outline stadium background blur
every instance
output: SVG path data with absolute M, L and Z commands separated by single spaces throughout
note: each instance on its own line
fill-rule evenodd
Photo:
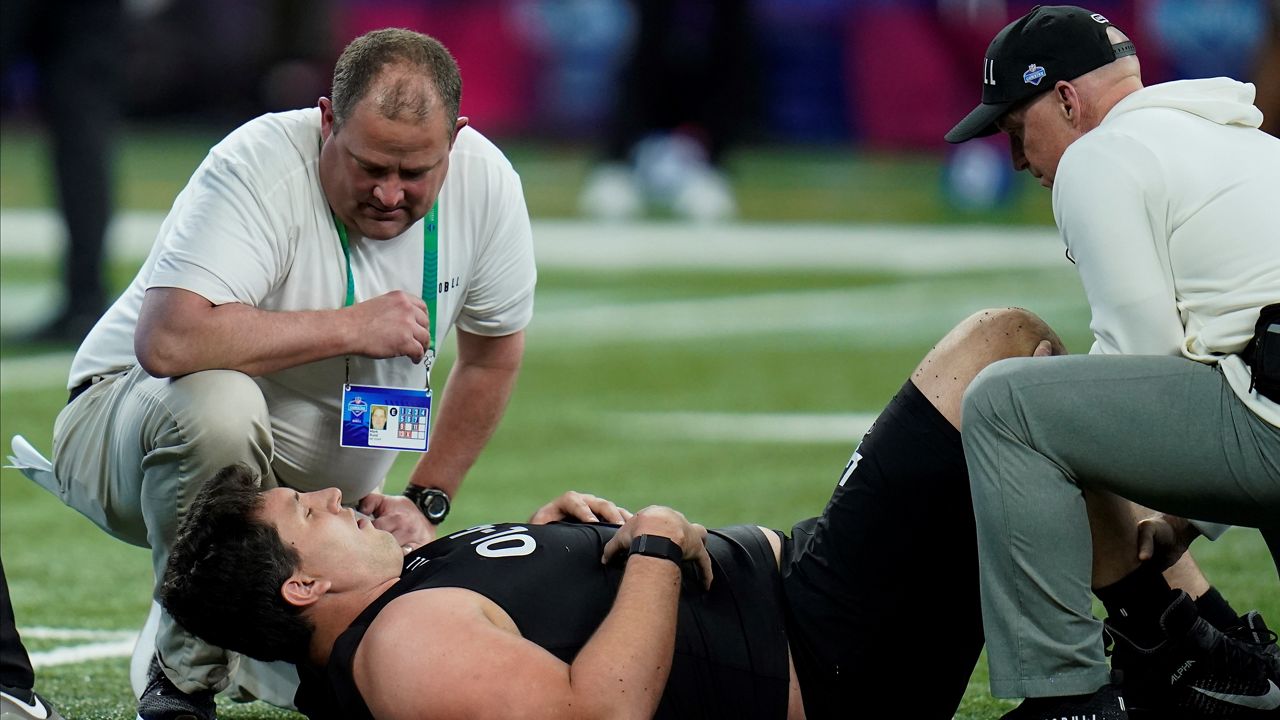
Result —
M 709 525 L 749 520 L 782 527 L 819 510 L 857 437 L 935 338 L 973 309 L 1018 304 L 1044 314 L 1077 352 L 1088 348 L 1088 308 L 1052 227 L 1048 193 L 1010 172 L 1000 138 L 948 149 L 941 135 L 976 102 L 980 59 L 990 36 L 1034 2 L 759 0 L 751 3 L 755 73 L 743 139 L 726 161 L 740 210 L 737 223 L 688 226 L 659 209 L 637 224 L 603 225 L 579 218 L 577 198 L 595 161 L 618 86 L 616 76 L 634 37 L 636 15 L 623 0 L 130 0 L 116 59 L 125 75 L 120 104 L 125 121 L 114 149 L 115 219 L 108 237 L 110 289 L 122 290 L 138 267 L 163 213 L 210 146 L 233 127 L 261 112 L 309 106 L 326 91 L 331 64 L 347 40 L 378 26 L 405 26 L 435 35 L 455 54 L 465 79 L 462 113 L 506 151 L 524 180 L 541 265 L 538 307 L 519 388 L 505 422 L 468 481 L 445 531 L 520 516 L 567 487 L 603 493 L 633 507 L 666 503 Z M 9 469 L 0 477 L 0 543 L 19 622 L 37 663 L 37 686 L 71 718 L 131 718 L 126 655 L 146 611 L 149 571 L 145 552 L 116 542 Z M 47 452 L 73 348 L 15 341 L 56 306 L 62 233 L 47 156 L 48 138 L 36 107 L 41 80 L 32 63 L 19 62 L 1 79 L 0 102 L 0 438 L 22 433 Z M 1135 38 L 1148 82 L 1223 74 L 1259 82 L 1264 96 L 1280 92 L 1259 59 L 1274 49 L 1274 2 L 1233 0 L 1090 3 Z M 1240 609 L 1259 608 L 1276 624 L 1280 611 L 1270 559 L 1255 532 L 1235 529 L 1220 542 L 1196 548 L 1211 577 Z M 989 699 L 980 665 L 958 718 L 993 718 L 1010 705 Z M 224 705 L 220 716 L 251 719 L 293 716 L 261 705 Z M 409 466 L 401 461 L 386 489 L 402 488 Z M 946 641 L 946 603 L 930 621 Z

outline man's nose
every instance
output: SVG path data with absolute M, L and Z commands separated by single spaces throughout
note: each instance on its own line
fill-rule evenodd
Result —
M 404 200 L 404 192 L 402 184 L 397 180 L 392 179 L 380 184 L 376 185 L 374 189 L 374 196 L 384 208 L 393 208 L 398 206 Z
M 342 493 L 340 489 L 334 487 L 327 490 L 325 499 L 327 508 L 336 512 L 341 510 Z

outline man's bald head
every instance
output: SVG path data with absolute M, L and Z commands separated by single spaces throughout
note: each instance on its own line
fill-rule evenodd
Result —
M 1070 81 L 1082 101 L 1080 110 L 1086 131 L 1097 126 L 1111 109 L 1123 98 L 1142 87 L 1140 62 L 1136 55 L 1126 55 Z M 1107 29 L 1108 38 L 1113 44 L 1128 43 L 1128 37 L 1118 29 L 1111 27 Z

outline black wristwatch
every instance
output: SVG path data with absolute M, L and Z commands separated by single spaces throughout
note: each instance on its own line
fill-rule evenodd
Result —
M 678 566 L 682 564 L 683 558 L 683 551 L 679 545 L 667 537 L 656 535 L 640 535 L 633 538 L 629 551 L 629 555 L 640 555 L 665 559 L 672 561 Z
M 448 515 L 451 505 L 449 497 L 445 492 L 436 488 L 430 488 L 413 484 L 409 484 L 403 492 L 404 496 L 410 499 L 433 525 L 439 525 Z

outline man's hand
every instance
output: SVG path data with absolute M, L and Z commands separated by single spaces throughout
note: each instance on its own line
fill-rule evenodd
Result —
M 606 563 L 617 554 L 628 552 L 633 539 L 641 535 L 658 535 L 672 540 L 683 550 L 683 560 L 692 560 L 697 563 L 704 586 L 709 588 L 713 578 L 711 561 L 705 545 L 707 531 L 703 525 L 689 522 L 680 512 L 662 506 L 649 506 L 629 517 L 606 545 L 601 562 Z
M 412 501 L 402 496 L 391 496 L 375 492 L 361 499 L 356 509 L 372 517 L 374 526 L 379 529 L 392 533 L 406 555 L 436 538 L 436 527 L 431 524 Z
M 1199 535 L 1199 531 L 1184 518 L 1160 513 L 1141 520 L 1138 524 L 1138 558 L 1141 563 L 1151 562 L 1162 570 L 1169 568 L 1178 561 L 1187 550 L 1191 542 Z
M 573 519 L 583 522 L 601 522 L 622 524 L 632 517 L 632 513 L 608 500 L 590 494 L 568 491 L 545 505 L 533 514 L 529 522 L 533 524 L 544 524 L 566 519 Z
M 425 302 L 412 294 L 401 291 L 393 291 L 348 307 L 351 324 L 361 338 L 359 354 L 373 358 L 388 358 L 404 356 L 417 363 L 422 361 L 430 342 L 430 321 Z

